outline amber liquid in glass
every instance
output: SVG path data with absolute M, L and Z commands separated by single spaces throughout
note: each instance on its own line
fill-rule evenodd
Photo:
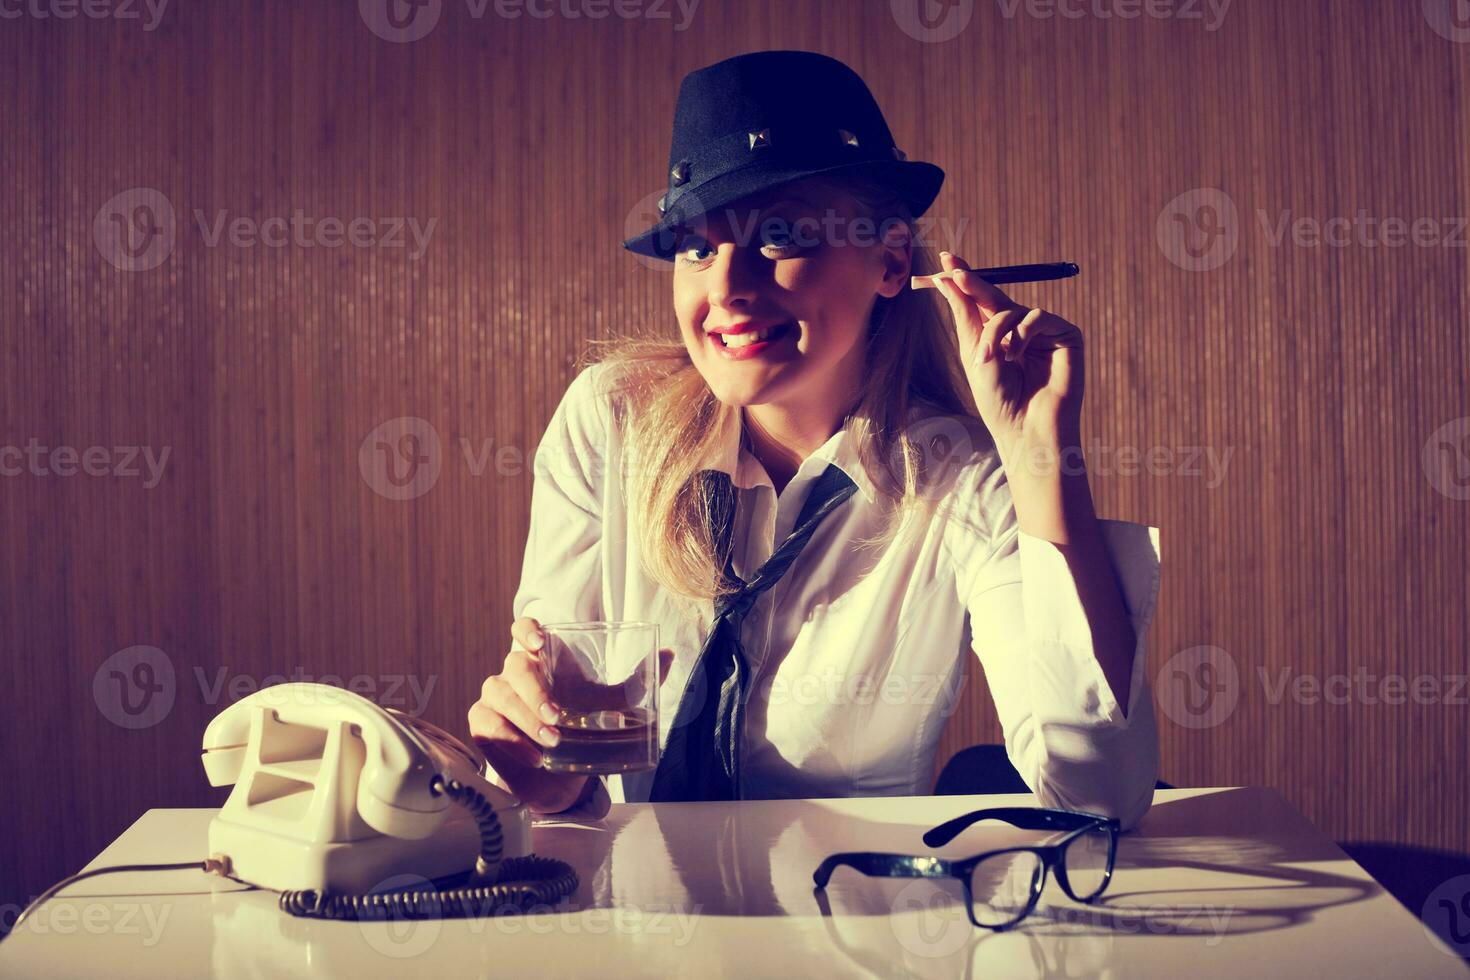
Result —
M 561 739 L 555 747 L 542 747 L 542 769 L 554 772 L 585 774 L 603 774 L 653 769 L 657 764 L 658 733 L 649 711 L 637 708 L 580 712 L 564 708 L 557 724 Z

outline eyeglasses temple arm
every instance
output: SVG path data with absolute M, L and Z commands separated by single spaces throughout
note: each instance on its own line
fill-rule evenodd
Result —
M 850 866 L 867 876 L 880 877 L 952 877 L 952 863 L 944 859 L 932 857 L 873 852 L 846 852 L 828 856 L 815 871 L 813 877 L 817 888 L 824 890 L 835 868 L 844 865 Z
M 1093 822 L 1113 822 L 1099 816 L 1077 812 L 1033 807 L 1001 807 L 981 810 L 962 815 L 931 829 L 924 834 L 922 839 L 927 846 L 938 847 L 948 843 L 973 824 L 989 819 L 1001 820 L 1021 829 L 1032 830 L 1075 830 L 1088 826 Z

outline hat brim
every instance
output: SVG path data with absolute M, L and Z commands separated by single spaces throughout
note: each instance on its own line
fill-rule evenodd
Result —
M 654 226 L 623 242 L 623 247 L 633 253 L 667 261 L 674 258 L 674 228 L 696 214 L 707 213 L 747 195 L 768 189 L 775 185 L 812 176 L 871 176 L 891 186 L 908 204 L 914 217 L 922 215 L 937 197 L 945 176 L 944 171 L 936 165 L 921 161 L 873 161 L 869 160 L 815 169 L 804 167 L 786 169 L 756 166 L 724 174 L 694 189 Z M 690 208 L 685 199 L 697 201 L 697 208 Z

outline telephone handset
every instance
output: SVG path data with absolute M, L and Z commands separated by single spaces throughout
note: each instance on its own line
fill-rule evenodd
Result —
M 351 691 L 320 684 L 294 683 L 266 687 L 223 710 L 206 728 L 202 762 L 211 786 L 235 785 L 209 830 L 209 853 L 236 879 L 281 892 L 281 907 L 297 915 L 352 919 L 370 908 L 377 914 L 434 917 L 488 914 L 512 906 L 548 905 L 576 889 L 577 873 L 563 862 L 530 855 L 530 814 L 522 801 L 482 778 L 483 756 L 446 732 L 421 719 L 377 705 Z M 437 880 L 456 873 L 467 877 L 463 888 L 366 894 L 404 873 Z

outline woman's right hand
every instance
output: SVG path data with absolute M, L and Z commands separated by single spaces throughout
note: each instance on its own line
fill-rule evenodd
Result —
M 549 813 L 563 810 L 576 803 L 590 778 L 585 775 L 554 773 L 541 769 L 541 748 L 555 746 L 560 738 L 555 726 L 561 712 L 545 688 L 543 668 L 538 653 L 544 642 L 537 619 L 525 617 L 512 624 L 512 635 L 517 646 L 507 655 L 501 673 L 488 677 L 483 683 L 480 699 L 469 709 L 468 720 L 471 735 L 490 764 L 512 792 L 536 812 Z

